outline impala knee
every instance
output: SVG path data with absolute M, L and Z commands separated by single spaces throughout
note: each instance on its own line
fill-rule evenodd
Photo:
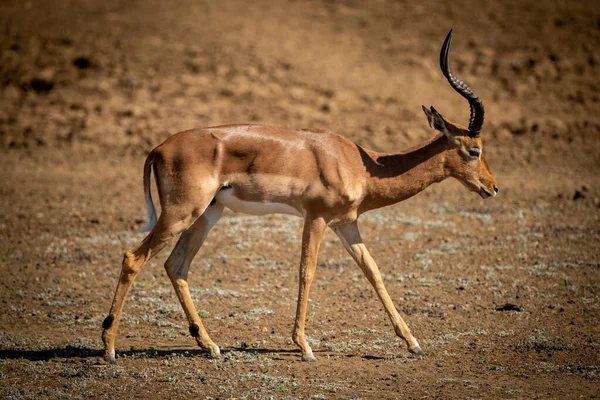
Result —
M 187 278 L 183 272 L 184 269 L 182 263 L 177 260 L 172 260 L 174 259 L 169 258 L 164 265 L 167 275 L 172 281 L 176 281 L 181 279 L 185 279 Z
M 129 275 L 136 274 L 139 270 L 141 266 L 142 262 L 135 255 L 129 251 L 127 251 L 124 256 L 123 260 L 122 269 L 123 273 Z
M 172 258 L 168 258 L 164 265 L 164 267 L 168 277 L 172 279 L 176 277 L 174 271 L 175 266 L 171 259 Z

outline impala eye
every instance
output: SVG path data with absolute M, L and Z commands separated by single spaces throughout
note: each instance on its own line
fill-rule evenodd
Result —
M 480 154 L 480 151 L 476 149 L 470 149 L 469 151 L 468 149 L 468 153 L 471 157 L 478 158 L 479 158 Z

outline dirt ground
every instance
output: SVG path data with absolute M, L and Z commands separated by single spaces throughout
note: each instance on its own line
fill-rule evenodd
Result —
M 0 171 L 0 398 L 302 398 L 306 399 L 541 398 L 599 398 L 600 369 L 600 7 L 596 1 L 389 1 L 158 1 L 154 0 L 24 1 L 0 1 L 0 143 L 3 167 Z M 195 260 L 189 280 L 193 298 L 213 339 L 222 349 L 222 358 L 211 361 L 189 336 L 187 322 L 162 265 L 170 251 L 161 252 L 139 275 L 128 297 L 117 341 L 117 365 L 107 365 L 101 358 L 101 324 L 109 309 L 124 253 L 144 237 L 134 231 L 145 223 L 141 170 L 146 153 L 174 132 L 194 127 L 247 122 L 333 129 L 367 148 L 390 152 L 402 150 L 434 135 L 419 106 L 432 104 L 452 121 L 467 123 L 469 106 L 448 85 L 438 68 L 438 52 L 448 28 L 454 28 L 452 70 L 474 88 L 487 106 L 483 136 L 486 156 L 501 190 L 496 198 L 484 201 L 451 179 L 399 204 L 361 216 L 362 235 L 379 265 L 392 298 L 426 353 L 425 359 L 409 354 L 394 332 L 374 291 L 331 231 L 326 234 L 310 299 L 307 333 L 319 362 L 303 363 L 291 337 L 297 290 L 301 219 L 285 216 L 253 217 L 226 212 Z

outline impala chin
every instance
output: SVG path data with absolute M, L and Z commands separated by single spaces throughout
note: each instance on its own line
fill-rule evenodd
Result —
M 479 192 L 480 196 L 484 199 L 486 199 L 490 197 L 495 197 L 496 194 L 495 193 L 493 194 L 487 191 L 485 188 L 481 187 L 480 186 Z

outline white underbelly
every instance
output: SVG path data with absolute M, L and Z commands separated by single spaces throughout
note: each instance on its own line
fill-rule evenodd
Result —
M 235 212 L 253 215 L 282 214 L 286 214 L 303 217 L 302 213 L 293 207 L 283 203 L 261 202 L 256 202 L 241 200 L 233 195 L 233 190 L 229 188 L 225 189 L 222 189 L 215 195 L 216 201 Z

